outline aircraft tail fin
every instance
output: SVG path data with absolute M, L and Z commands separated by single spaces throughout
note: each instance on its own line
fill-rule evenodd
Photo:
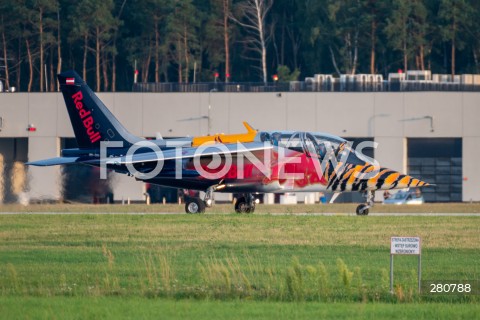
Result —
M 128 147 L 141 139 L 129 133 L 84 81 L 75 71 L 67 71 L 59 74 L 58 79 L 77 142 L 80 148 L 100 148 L 100 141 L 122 141 L 124 147 Z

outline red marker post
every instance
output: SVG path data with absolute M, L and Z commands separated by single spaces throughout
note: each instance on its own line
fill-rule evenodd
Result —
M 274 74 L 272 77 L 272 78 L 274 82 L 274 86 L 276 89 L 278 80 L 279 79 L 277 74 Z
M 137 83 L 139 71 L 137 70 L 135 70 L 134 73 L 134 83 Z

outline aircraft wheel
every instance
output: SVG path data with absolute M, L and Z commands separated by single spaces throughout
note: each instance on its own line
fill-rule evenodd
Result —
M 255 209 L 255 205 L 250 205 L 247 201 L 245 197 L 240 197 L 235 204 L 235 212 L 240 213 L 253 213 Z
M 204 213 L 205 211 L 205 204 L 201 199 L 197 198 L 191 198 L 186 201 L 185 208 L 186 213 L 195 214 L 200 213 Z
M 369 206 L 365 204 L 361 204 L 357 207 L 356 212 L 356 214 L 359 215 L 368 215 L 369 211 Z
M 247 213 L 248 205 L 245 198 L 243 197 L 242 197 L 238 199 L 235 204 L 235 212 L 240 213 Z

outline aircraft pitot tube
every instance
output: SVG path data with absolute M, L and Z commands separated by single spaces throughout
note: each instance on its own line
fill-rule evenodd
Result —
M 382 190 L 399 189 L 414 187 L 425 187 L 431 185 L 423 181 L 387 168 L 384 168 L 370 164 L 358 165 L 338 163 L 336 167 L 328 165 L 327 169 L 324 176 L 328 183 L 327 189 L 335 192 L 352 191 Z

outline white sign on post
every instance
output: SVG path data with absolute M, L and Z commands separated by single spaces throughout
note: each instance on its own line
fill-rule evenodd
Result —
M 418 255 L 418 289 L 420 293 L 421 285 L 421 241 L 420 237 L 391 237 L 390 268 L 390 290 L 393 294 L 393 255 Z
M 391 254 L 393 255 L 397 254 L 406 255 L 421 255 L 421 241 L 419 237 L 391 237 Z

